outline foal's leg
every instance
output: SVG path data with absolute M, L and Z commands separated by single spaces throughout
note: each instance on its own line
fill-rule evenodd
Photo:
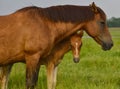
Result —
M 9 77 L 12 66 L 13 65 L 7 65 L 9 66 L 4 66 L 0 67 L 0 86 L 1 84 L 0 89 L 7 89 Z
M 26 81 L 27 89 L 34 89 L 35 86 L 38 79 L 38 75 L 40 66 L 39 59 L 40 55 L 39 57 L 39 53 L 37 53 L 33 55 L 27 55 L 26 58 Z
M 55 89 L 56 85 L 57 71 L 57 67 L 55 67 L 55 65 L 51 63 L 47 65 L 47 85 L 48 89 Z
M 56 85 L 57 77 L 57 65 L 54 69 L 53 74 L 54 75 L 53 78 L 53 89 L 55 89 Z

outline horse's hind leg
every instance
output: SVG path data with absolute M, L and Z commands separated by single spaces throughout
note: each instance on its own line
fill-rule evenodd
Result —
M 38 79 L 38 75 L 40 66 L 39 59 L 39 54 L 35 54 L 31 56 L 29 55 L 27 55 L 26 60 L 26 81 L 27 89 L 34 89 L 35 86 Z
M 57 71 L 57 65 L 55 68 L 55 65 L 51 63 L 52 64 L 48 64 L 47 67 L 47 85 L 48 89 L 55 89 L 56 85 Z
M 1 84 L 0 89 L 7 89 L 9 77 L 12 66 L 13 65 L 7 65 L 9 66 L 4 66 L 0 67 L 0 86 Z

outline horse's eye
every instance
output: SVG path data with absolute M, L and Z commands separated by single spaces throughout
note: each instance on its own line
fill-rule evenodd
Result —
M 101 21 L 101 23 L 100 21 L 101 25 L 105 25 L 105 22 Z
M 102 28 L 102 30 L 105 26 L 105 22 L 103 21 L 102 21 L 101 20 L 100 25 Z
M 105 24 L 105 22 L 101 22 L 101 24 Z

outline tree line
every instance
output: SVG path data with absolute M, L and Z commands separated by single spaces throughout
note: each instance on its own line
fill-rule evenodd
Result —
M 120 27 L 120 18 L 113 17 L 107 20 L 107 22 L 108 26 L 111 27 Z

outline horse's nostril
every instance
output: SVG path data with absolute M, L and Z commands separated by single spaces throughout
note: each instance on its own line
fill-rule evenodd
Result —
M 111 43 L 111 48 L 113 45 L 113 43 Z

